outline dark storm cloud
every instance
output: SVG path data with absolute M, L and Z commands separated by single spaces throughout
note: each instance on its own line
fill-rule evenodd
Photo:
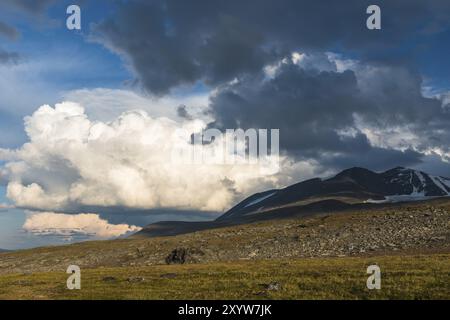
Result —
M 420 163 L 422 154 L 412 150 L 402 151 L 373 147 L 363 132 L 356 128 L 355 114 L 369 126 L 385 129 L 395 126 L 406 126 L 421 138 L 420 151 L 424 151 L 432 145 L 448 151 L 450 113 L 445 113 L 440 100 L 422 96 L 422 76 L 415 70 L 414 59 L 417 49 L 399 50 L 413 38 L 418 43 L 422 39 L 449 29 L 450 23 L 450 2 L 445 0 L 423 1 L 419 0 L 377 1 L 382 10 L 382 30 L 370 31 L 366 28 L 366 8 L 374 2 L 362 0 L 335 1 L 267 0 L 230 1 L 208 0 L 177 1 L 134 1 L 124 2 L 115 15 L 95 26 L 93 30 L 94 38 L 123 56 L 133 68 L 139 81 L 150 93 L 165 94 L 175 87 L 200 81 L 217 88 L 210 105 L 212 117 L 216 120 L 209 126 L 223 128 L 280 128 L 281 149 L 298 158 L 312 158 L 330 167 L 342 167 L 357 165 L 377 168 L 400 165 L 406 166 Z M 349 53 L 361 62 L 360 70 L 339 72 L 323 52 L 334 51 Z M 295 51 L 312 53 L 301 67 L 290 62 L 282 64 L 274 78 L 268 79 L 263 70 L 265 66 L 278 63 Z M 185 110 L 179 109 L 181 117 Z
M 365 152 L 357 153 L 348 152 L 330 156 L 325 155 L 320 158 L 320 165 L 327 168 L 333 168 L 337 170 L 347 169 L 347 168 L 356 166 L 359 167 L 369 168 L 376 171 L 382 171 L 390 169 L 396 166 L 408 167 L 415 166 L 423 163 L 423 154 L 413 150 L 400 151 L 398 150 L 388 149 L 376 147 L 372 147 Z
M 353 124 L 352 114 L 365 106 L 359 95 L 356 78 L 353 72 L 347 71 L 342 73 L 330 72 L 307 71 L 294 64 L 290 63 L 281 66 L 276 75 L 273 79 L 267 79 L 263 74 L 242 80 L 235 84 L 222 89 L 211 99 L 211 109 L 216 122 L 210 126 L 222 128 L 279 128 L 283 131 L 280 138 L 282 148 L 291 150 L 315 148 L 320 146 L 327 150 L 339 150 L 346 147 L 349 141 L 342 141 L 336 131 L 345 128 Z M 353 139 L 362 149 L 367 147 L 366 141 L 357 137 Z
M 272 62 L 297 49 L 308 50 L 326 50 L 337 48 L 353 50 L 366 58 L 381 59 L 380 52 L 394 48 L 413 36 L 417 38 L 447 28 L 450 20 L 450 2 L 444 0 L 424 1 L 419 0 L 377 1 L 382 9 L 382 31 L 369 32 L 366 27 L 366 9 L 373 1 L 357 0 L 340 1 L 262 0 L 231 1 L 213 0 L 180 1 L 176 0 L 146 1 L 135 0 L 122 3 L 116 15 L 97 25 L 94 29 L 96 39 L 124 56 L 129 61 L 143 85 L 153 93 L 162 94 L 177 86 L 202 80 L 208 84 L 216 85 L 250 73 L 258 72 L 265 64 Z
M 192 118 L 188 112 L 185 105 L 181 105 L 177 107 L 177 115 L 182 118 L 187 119 L 192 119 Z
M 263 36 L 256 30 L 248 26 L 240 19 L 231 15 L 221 14 L 221 9 L 226 3 L 201 2 L 197 1 L 190 2 L 182 1 L 164 3 L 154 2 L 133 2 L 121 8 L 117 17 L 103 22 L 95 28 L 96 34 L 101 36 L 101 41 L 121 53 L 125 54 L 136 71 L 140 81 L 150 91 L 158 94 L 167 92 L 170 88 L 187 83 L 193 83 L 202 78 L 208 83 L 215 84 L 236 77 L 243 73 L 258 71 L 265 62 L 269 61 L 269 54 L 261 49 L 263 43 Z
M 440 120 L 450 121 L 449 115 L 445 113 L 442 107 L 442 101 L 436 98 L 424 97 L 422 91 L 422 79 L 421 75 L 410 68 L 404 66 L 392 65 L 370 65 L 360 71 L 361 83 L 360 87 L 367 103 L 366 114 L 366 120 L 375 123 L 379 126 L 403 124 L 407 123 L 420 125 L 423 124 L 429 125 L 431 121 Z
M 231 85 L 222 86 L 212 98 L 210 106 L 214 122 L 209 126 L 221 128 L 280 128 L 280 148 L 299 159 L 314 159 L 327 168 L 339 169 L 357 165 L 382 170 L 396 165 L 409 166 L 420 164 L 423 154 L 413 150 L 401 151 L 373 146 L 364 133 L 359 130 L 356 118 L 362 120 L 365 125 L 381 129 L 397 126 L 407 126 L 423 140 L 423 150 L 434 144 L 444 150 L 449 146 L 448 141 L 443 138 L 449 134 L 450 114 L 443 109 L 441 101 L 435 98 L 425 98 L 421 92 L 421 80 L 419 75 L 403 67 L 391 66 L 365 65 L 363 70 L 338 72 L 303 68 L 289 61 L 282 64 L 271 79 L 262 74 L 251 77 L 247 77 Z M 437 141 L 436 134 L 440 137 Z
M 432 98 L 423 96 L 422 89 L 423 81 L 420 74 L 404 67 L 398 66 L 376 66 L 366 73 L 362 93 L 365 98 L 367 108 L 361 115 L 368 124 L 381 128 L 385 127 L 387 128 L 400 125 L 406 126 L 414 133 L 418 135 L 421 143 L 417 146 L 418 150 L 425 151 L 435 147 L 440 149 L 445 152 L 450 152 L 450 114 L 448 106 L 444 105 L 443 101 L 437 98 Z

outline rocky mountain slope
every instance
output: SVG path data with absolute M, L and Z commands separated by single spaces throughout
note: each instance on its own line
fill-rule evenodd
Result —
M 388 255 L 407 254 L 450 253 L 450 198 L 442 198 L 427 201 L 382 205 L 368 209 L 339 211 L 332 214 L 320 214 L 312 216 L 258 222 L 194 232 L 176 236 L 89 242 L 64 246 L 32 249 L 2 254 L 0 258 L 0 274 L 11 273 L 22 273 L 26 274 L 47 271 L 64 272 L 69 264 L 79 265 L 82 269 L 104 267 L 133 267 L 185 263 L 205 263 L 221 261 L 279 259 L 294 259 L 306 257 L 328 257 Z

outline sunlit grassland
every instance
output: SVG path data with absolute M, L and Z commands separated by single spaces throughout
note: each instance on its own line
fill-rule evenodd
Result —
M 430 254 L 432 255 L 325 258 L 314 258 L 290 260 L 279 260 L 219 262 L 205 264 L 165 265 L 142 267 L 99 268 L 82 270 L 82 290 L 67 290 L 66 285 L 67 275 L 64 269 L 60 272 L 27 274 L 13 274 L 0 276 L 0 299 L 450 299 L 450 254 Z M 366 286 L 367 277 L 366 268 L 373 264 L 380 266 L 382 274 L 381 290 L 368 290 Z M 278 290 L 267 290 L 268 283 L 279 283 Z

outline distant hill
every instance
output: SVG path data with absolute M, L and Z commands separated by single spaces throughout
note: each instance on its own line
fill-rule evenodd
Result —
M 208 222 L 162 222 L 151 224 L 132 237 L 174 235 L 208 229 L 257 221 L 310 215 L 323 212 L 341 211 L 348 209 L 368 208 L 376 206 L 388 206 L 394 203 L 422 200 L 450 196 L 450 178 L 434 176 L 421 171 L 399 167 L 380 173 L 363 168 L 355 167 L 343 171 L 331 178 L 326 179 L 316 178 L 308 180 L 280 189 L 269 190 L 252 195 L 236 205 L 214 221 Z

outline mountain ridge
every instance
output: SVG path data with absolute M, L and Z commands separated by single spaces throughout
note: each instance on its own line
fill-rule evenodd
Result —
M 430 199 L 450 196 L 450 179 L 442 176 L 434 176 L 422 171 L 402 167 L 398 167 L 378 173 L 365 168 L 353 167 L 342 171 L 330 178 L 325 179 L 319 178 L 308 179 L 291 185 L 281 189 L 273 189 L 253 194 L 235 205 L 214 221 L 198 222 L 166 221 L 154 223 L 145 227 L 132 237 L 174 235 L 258 221 L 292 217 L 293 216 L 306 216 L 320 213 L 351 209 L 359 209 L 375 207 L 380 205 L 389 206 L 395 203 Z
M 315 200 L 322 201 L 326 199 L 345 200 L 350 203 L 377 203 L 427 199 L 433 197 L 450 196 L 450 178 L 429 175 L 425 172 L 402 167 L 398 167 L 379 173 L 360 167 L 354 167 L 344 170 L 329 179 L 313 178 L 276 190 L 271 190 L 253 195 L 243 200 L 217 219 L 218 221 L 238 217 L 287 206 L 303 201 L 303 204 L 308 204 Z M 260 198 L 256 199 L 259 194 Z

